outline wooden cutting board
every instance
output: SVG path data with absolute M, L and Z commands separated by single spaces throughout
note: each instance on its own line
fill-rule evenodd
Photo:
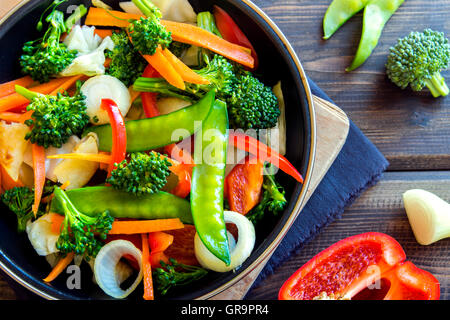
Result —
M 317 137 L 315 161 L 310 183 L 302 209 L 311 196 L 314 191 L 317 187 L 336 158 L 345 143 L 349 129 L 349 120 L 345 113 L 339 108 L 333 104 L 318 97 L 314 96 L 313 99 L 315 108 L 316 118 Z M 269 255 L 263 262 L 244 278 L 234 285 L 213 297 L 209 300 L 242 300 L 270 258 Z
M 309 188 L 306 195 L 305 204 L 321 181 L 339 153 L 346 140 L 349 128 L 349 120 L 343 111 L 336 106 L 318 97 L 314 96 L 314 101 L 316 116 L 317 139 L 315 164 L 311 179 Z M 211 300 L 239 300 L 244 297 L 263 268 L 270 258 L 270 255 L 256 268 L 239 282 L 226 290 L 209 299 Z M 1 0 L 2 4 L 0 7 L 0 19 L 21 0 Z

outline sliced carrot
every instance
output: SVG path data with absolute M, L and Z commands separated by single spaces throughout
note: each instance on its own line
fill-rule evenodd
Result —
M 199 27 L 184 23 L 162 20 L 161 22 L 172 34 L 172 39 L 175 41 L 181 42 L 208 49 L 223 56 L 250 68 L 254 68 L 254 59 L 248 51 L 248 48 L 245 48 L 227 41 Z
M 154 232 L 160 231 L 164 231 L 184 228 L 184 224 L 177 218 L 172 219 L 143 220 L 114 221 L 111 229 L 108 234 L 138 234 Z
M 68 154 L 60 154 L 50 155 L 46 157 L 49 159 L 68 159 L 81 160 L 108 164 L 110 163 L 112 158 L 110 154 L 102 153 L 95 154 L 83 153 L 72 153 Z
M 27 120 L 31 118 L 31 116 L 33 113 L 33 111 L 28 111 L 23 113 L 19 113 L 11 112 L 5 111 L 7 112 L 1 112 L 0 115 L 0 120 L 3 120 L 9 122 L 23 123 Z
M 18 107 L 27 105 L 30 101 L 17 93 L 12 94 L 7 96 L 0 99 L 0 112 L 8 111 L 14 109 Z M 57 78 L 59 79 L 54 79 L 49 82 L 30 88 L 30 90 L 36 92 L 44 94 L 49 94 L 63 84 L 68 78 Z
M 33 164 L 34 172 L 35 196 L 34 203 L 32 207 L 33 212 L 35 216 L 36 216 L 41 200 L 43 190 L 45 183 L 45 151 L 44 147 L 33 144 L 32 147 Z
M 0 98 L 3 97 L 7 96 L 11 94 L 15 93 L 15 85 L 19 85 L 28 88 L 34 83 L 34 80 L 29 76 L 24 76 L 24 77 L 0 84 Z
M 185 84 L 181 76 L 167 59 L 162 52 L 162 48 L 158 47 L 154 55 L 143 55 L 144 59 L 155 68 L 162 77 L 168 82 L 172 85 L 182 90 L 185 90 Z
M 146 300 L 154 300 L 154 293 L 152 275 L 152 269 L 150 261 L 150 256 L 149 245 L 148 241 L 147 234 L 141 234 L 142 244 L 142 269 L 143 275 L 144 293 L 143 298 Z
M 51 92 L 50 93 L 49 95 L 55 96 L 59 93 L 63 93 L 73 86 L 78 80 L 81 80 L 88 77 L 84 75 L 76 75 L 74 76 L 64 78 L 66 79 L 64 83 L 60 86 Z
M 61 230 L 61 227 L 63 223 L 65 217 L 62 215 L 55 213 L 49 213 L 49 217 L 51 225 L 51 229 L 52 233 L 57 234 L 59 234 Z
M 94 31 L 94 35 L 95 34 L 102 38 L 105 38 L 109 36 L 112 36 L 113 32 L 113 30 L 109 29 L 97 29 L 97 27 Z
M 73 260 L 75 254 L 73 252 L 69 253 L 65 256 L 65 257 L 60 260 L 59 261 L 48 276 L 42 281 L 46 282 L 51 282 L 59 276 Z
M 4 190 L 8 190 L 13 188 L 16 187 L 22 187 L 24 186 L 23 182 L 19 179 L 18 180 L 14 180 L 8 173 L 4 167 L 0 164 L 1 180 L 2 189 Z
M 102 8 L 90 7 L 90 8 L 86 17 L 85 24 L 95 26 L 105 26 L 125 28 L 130 24 L 127 20 L 139 20 L 144 15 L 136 14 L 131 14 L 119 11 L 107 10 Z
M 167 256 L 164 252 L 157 252 L 153 253 L 153 251 L 150 255 L 150 262 L 152 267 L 155 268 L 161 268 L 161 261 L 165 262 L 163 263 L 169 264 L 169 259 Z
M 163 232 L 160 231 L 158 232 L 149 233 L 148 237 L 148 241 L 150 246 L 151 253 L 162 252 L 166 250 L 173 242 L 174 238 L 173 235 Z
M 141 92 L 137 91 L 136 92 L 133 88 L 133 86 L 130 86 L 128 90 L 130 94 L 131 102 L 131 103 L 133 102 L 140 96 Z
M 162 53 L 169 62 L 180 75 L 185 82 L 187 82 L 195 84 L 210 84 L 210 81 L 207 80 L 191 69 L 186 65 L 179 59 L 168 49 L 167 48 L 163 50 L 162 49 Z

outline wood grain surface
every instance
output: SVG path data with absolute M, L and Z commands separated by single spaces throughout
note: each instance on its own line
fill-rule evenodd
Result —
M 385 232 L 397 239 L 406 251 L 408 259 L 420 267 L 433 273 L 441 283 L 441 300 L 450 300 L 450 240 L 446 239 L 429 246 L 418 246 L 408 223 L 401 199 L 402 192 L 412 188 L 422 188 L 433 192 L 450 202 L 450 98 L 432 99 L 427 91 L 416 93 L 409 90 L 401 90 L 386 79 L 384 66 L 390 45 L 394 45 L 397 38 L 405 36 L 411 31 L 419 31 L 429 27 L 444 32 L 450 37 L 450 0 L 407 0 L 387 24 L 377 47 L 367 62 L 353 73 L 347 73 L 343 70 L 350 64 L 357 47 L 361 33 L 362 13 L 349 20 L 329 41 L 322 40 L 322 18 L 331 0 L 252 0 L 273 19 L 290 41 L 298 54 L 306 72 L 349 116 L 375 144 L 391 163 L 389 170 L 380 183 L 363 194 L 343 215 L 341 219 L 331 224 L 319 235 L 303 247 L 299 254 L 292 257 L 271 276 L 247 294 L 246 299 L 276 299 L 280 286 L 293 272 L 316 254 L 342 238 L 369 231 Z M 0 299 L 13 299 L 18 298 L 0 277 Z M 13 2 L 18 0 L 1 0 L 0 14 Z M 450 80 L 450 71 L 444 71 L 443 75 Z

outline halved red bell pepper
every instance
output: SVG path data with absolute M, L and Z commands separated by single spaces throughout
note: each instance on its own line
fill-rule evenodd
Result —
M 235 44 L 251 49 L 251 54 L 254 59 L 254 69 L 257 69 L 259 63 L 257 54 L 255 50 L 250 41 L 227 12 L 221 8 L 215 5 L 213 11 L 214 19 L 215 17 L 217 27 L 223 38 L 228 41 Z
M 227 176 L 225 180 L 224 193 L 227 199 L 231 210 L 245 215 L 255 206 L 259 203 L 264 178 L 263 173 L 264 163 L 252 156 L 250 156 L 245 159 L 244 163 L 237 164 Z
M 439 299 L 439 282 L 429 273 L 416 267 L 410 262 L 405 262 L 406 256 L 400 244 L 393 238 L 385 234 L 373 232 L 369 232 L 344 239 L 326 249 L 314 257 L 298 270 L 284 283 L 279 292 L 279 300 L 311 300 L 318 297 L 324 293 L 337 299 L 344 298 L 387 300 Z
M 126 131 L 125 122 L 120 110 L 117 105 L 113 100 L 109 99 L 102 99 L 101 104 L 101 109 L 106 110 L 108 114 L 111 125 L 113 138 L 111 154 L 111 162 L 108 167 L 108 176 L 110 176 L 111 172 L 115 167 L 115 164 L 121 162 L 125 159 L 126 155 L 127 138 Z
M 287 174 L 291 176 L 300 183 L 303 183 L 303 178 L 293 165 L 283 156 L 266 145 L 255 138 L 245 134 L 237 132 L 229 132 L 229 144 L 237 148 L 245 151 L 257 157 L 260 161 L 265 162 L 269 162 L 280 169 Z

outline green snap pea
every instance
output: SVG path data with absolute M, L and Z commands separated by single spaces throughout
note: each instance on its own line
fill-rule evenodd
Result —
M 386 23 L 402 4 L 405 0 L 371 0 L 366 6 L 364 10 L 363 27 L 361 38 L 357 52 L 351 65 L 346 71 L 353 71 L 364 63 L 369 57 L 376 46 Z
M 178 142 L 194 134 L 197 129 L 196 122 L 204 120 L 208 114 L 215 100 L 215 92 L 210 90 L 204 97 L 194 104 L 190 106 L 168 114 L 146 119 L 128 121 L 125 123 L 127 136 L 127 152 L 136 152 L 159 148 L 174 143 Z M 111 151 L 112 145 L 112 131 L 111 127 L 108 123 L 107 125 L 94 126 L 87 129 L 85 133 L 92 132 L 97 133 L 99 140 L 99 149 L 103 151 Z
M 201 240 L 209 251 L 228 265 L 230 264 L 230 257 L 227 233 L 223 210 L 225 169 L 226 165 L 228 134 L 228 123 L 227 108 L 226 103 L 216 100 L 208 117 L 203 121 L 201 135 L 198 131 L 195 138 L 194 153 L 194 160 L 196 164 L 193 170 L 191 186 L 191 194 L 190 198 L 192 215 L 197 232 Z
M 333 0 L 333 1 L 328 8 L 325 14 L 323 22 L 324 39 L 328 39 L 348 20 L 353 16 L 364 8 L 370 0 Z
M 184 223 L 189 224 L 193 224 L 190 205 L 189 201 L 165 192 L 160 192 L 139 197 L 126 192 L 117 190 L 111 187 L 97 186 L 95 187 L 87 187 L 66 191 L 67 195 L 75 207 L 81 212 L 87 215 L 92 216 L 102 213 L 107 210 L 115 218 L 122 218 L 143 219 L 147 220 L 158 219 L 178 218 Z M 51 201 L 50 208 L 50 212 L 64 214 L 61 204 L 56 197 Z

